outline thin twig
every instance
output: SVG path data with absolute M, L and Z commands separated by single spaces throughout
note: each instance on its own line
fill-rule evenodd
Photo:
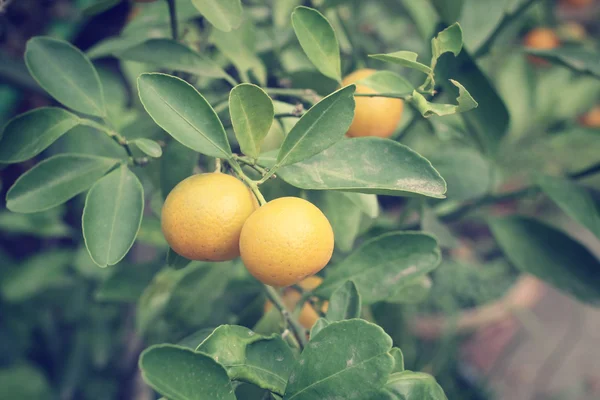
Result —
M 279 95 L 293 97 L 300 99 L 313 104 L 318 102 L 321 98 L 316 92 L 310 89 L 301 89 L 279 88 L 265 88 L 266 92 L 271 95 Z
M 169 11 L 170 23 L 172 36 L 173 40 L 177 41 L 178 39 L 178 25 L 175 0 L 167 0 Z
M 285 306 L 278 292 L 274 288 L 270 286 L 265 284 L 263 285 L 269 299 L 279 311 L 286 322 L 287 325 L 295 338 L 298 342 L 302 351 L 306 343 L 306 331 L 292 316 Z
M 121 135 L 116 131 L 106 125 L 101 124 L 95 121 L 82 118 L 80 120 L 80 124 L 92 127 L 105 133 L 119 145 L 124 148 L 130 160 L 134 165 L 138 166 L 142 166 L 148 163 L 148 159 L 144 157 L 140 158 L 135 158 L 129 142 L 125 137 Z

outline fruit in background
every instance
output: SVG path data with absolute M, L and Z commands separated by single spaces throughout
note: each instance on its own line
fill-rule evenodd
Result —
M 590 110 L 584 114 L 579 118 L 580 123 L 586 127 L 595 128 L 600 128 L 600 105 L 596 105 Z
M 541 50 L 548 50 L 556 48 L 560 46 L 560 39 L 552 29 L 548 28 L 535 28 L 527 33 L 523 41 L 524 46 L 534 49 Z M 549 65 L 547 61 L 538 57 L 532 56 L 527 56 L 531 62 L 540 66 Z

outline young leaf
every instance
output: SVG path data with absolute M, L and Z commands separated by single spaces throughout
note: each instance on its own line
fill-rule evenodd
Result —
M 120 160 L 115 159 L 88 155 L 64 154 L 49 158 L 41 162 L 21 176 L 8 191 L 6 199 L 8 209 L 14 212 L 28 213 L 46 210 L 63 203 L 87 189 L 99 179 Z
M 560 207 L 565 213 L 592 232 L 596 237 L 600 238 L 600 212 L 592 197 L 585 189 L 574 182 L 565 179 L 539 175 L 536 180 L 536 183 L 548 197 Z
M 434 69 L 438 59 L 443 53 L 450 52 L 457 56 L 462 49 L 463 41 L 461 26 L 457 23 L 455 23 L 442 31 L 434 38 L 433 38 L 431 43 L 432 47 L 432 56 L 431 69 Z
M 221 325 L 197 347 L 196 351 L 202 352 L 211 356 L 226 368 L 230 379 L 251 383 L 261 388 L 269 390 L 279 395 L 283 395 L 290 373 L 296 362 L 291 349 L 278 334 L 270 337 L 259 335 L 245 327 L 233 325 Z
M 325 150 L 343 138 L 353 120 L 355 103 L 354 99 L 355 85 L 349 85 L 327 96 L 308 110 L 299 120 L 286 137 L 277 156 L 276 168 L 287 165 L 293 164 L 313 156 Z
M 348 280 L 353 280 L 360 294 L 363 304 L 368 305 L 379 301 L 383 301 L 401 291 L 404 286 L 416 278 L 432 271 L 438 266 L 441 260 L 440 250 L 436 241 L 432 236 L 420 233 L 410 232 L 391 232 L 372 239 L 366 242 L 343 261 L 331 267 L 322 284 L 315 290 L 315 294 L 321 297 L 327 298 Z
M 326 316 L 327 320 L 331 322 L 345 320 L 360 317 L 361 309 L 361 298 L 357 288 L 353 281 L 349 280 L 333 292 L 330 298 Z
M 43 89 L 62 104 L 76 111 L 95 116 L 105 116 L 106 112 L 102 87 L 96 70 L 87 57 L 79 50 L 67 42 L 49 37 L 34 37 L 28 41 L 25 53 L 25 62 L 30 73 Z
M 63 109 L 54 107 L 44 107 L 35 109 L 20 115 L 10 120 L 0 135 L 0 162 L 5 163 L 14 163 L 26 160 L 35 156 L 44 150 L 64 134 L 74 127 L 79 124 L 79 118 L 75 115 Z
M 432 73 L 432 69 L 428 66 L 424 64 L 417 62 L 418 54 L 413 52 L 407 51 L 399 51 L 393 53 L 383 54 L 379 54 L 369 55 L 369 57 L 379 60 L 403 66 L 404 67 L 415 69 L 424 73 L 428 75 Z
M 555 49 L 545 50 L 528 48 L 524 49 L 531 54 L 565 66 L 577 72 L 591 75 L 597 78 L 600 78 L 600 53 L 596 50 L 590 50 L 582 48 L 577 48 L 561 47 Z
M 144 138 L 136 139 L 133 142 L 142 152 L 149 156 L 154 158 L 158 158 L 162 156 L 162 148 L 158 143 L 153 140 Z
M 405 79 L 396 73 L 389 71 L 378 71 L 357 82 L 355 84 L 366 86 L 374 90 L 378 93 L 383 94 L 410 95 L 414 91 L 414 87 Z
M 169 247 L 166 258 L 167 266 L 176 269 L 181 269 L 185 267 L 191 263 L 191 260 L 188 259 L 178 254 L 173 250 Z
M 161 38 L 150 39 L 142 43 L 115 53 L 119 59 L 126 60 L 150 64 L 157 67 L 169 70 L 185 72 L 200 76 L 204 76 L 214 78 L 224 78 L 228 75 L 217 64 L 181 43 L 171 39 Z
M 509 260 L 519 269 L 524 272 L 529 273 L 547 282 L 562 291 L 572 295 L 581 301 L 593 304 L 600 304 L 600 276 L 597 272 L 600 267 L 598 260 L 583 246 L 562 232 L 543 223 L 530 218 L 514 216 L 501 219 L 490 220 L 490 227 L 494 236 Z
M 310 60 L 320 72 L 326 76 L 341 82 L 341 67 L 339 45 L 334 30 L 326 17 L 316 10 L 308 7 L 301 6 L 296 8 L 292 14 L 292 23 L 294 30 L 302 48 Z
M 260 153 L 260 148 L 263 140 L 269 131 L 273 122 L 274 114 L 274 106 L 272 101 L 265 91 L 253 84 L 241 84 L 232 89 L 229 96 L 229 108 L 233 127 L 241 149 L 244 154 L 253 158 L 257 158 Z
M 310 332 L 310 338 L 312 338 L 317 335 L 320 331 L 329 325 L 331 323 L 325 318 L 319 318 L 315 323 L 311 329 Z
M 442 389 L 433 376 L 420 372 L 404 371 L 394 373 L 390 376 L 385 387 L 392 395 L 394 400 L 414 399 L 425 400 L 448 400 Z
M 351 399 L 349 398 L 364 399 L 375 398 L 383 387 L 394 365 L 394 361 L 389 352 L 392 346 L 392 340 L 379 326 L 360 319 L 353 319 L 331 323 L 313 336 L 301 355 L 300 361 L 290 376 L 285 392 L 284 400 L 308 400 L 330 398 Z
M 161 394 L 172 400 L 236 400 L 233 387 L 224 367 L 209 356 L 180 346 L 164 344 L 151 346 L 142 353 L 139 360 L 139 365 L 144 381 Z
M 146 110 L 156 123 L 182 144 L 198 152 L 214 157 L 223 157 L 228 158 L 232 155 L 230 146 L 223 126 L 217 115 L 206 99 L 192 86 L 181 79 L 168 75 L 156 73 L 144 73 L 138 79 L 138 87 L 140 98 Z
M 133 244 L 140 227 L 144 205 L 143 188 L 137 176 L 124 165 L 97 181 L 87 194 L 82 220 L 85 243 L 91 257 L 95 263 L 102 267 L 116 264 L 125 256 Z
M 242 21 L 243 10 L 242 5 L 240 0 L 192 0 L 192 2 L 201 14 L 216 28 L 224 32 L 228 32 L 239 27 Z
M 369 138 L 355 138 L 343 140 L 319 154 L 305 161 L 279 169 L 277 175 L 290 184 L 303 189 L 318 190 L 334 190 L 398 196 L 420 195 L 437 198 L 445 198 L 446 183 L 430 162 L 409 148 L 392 140 L 371 137 Z M 258 161 L 267 166 L 272 166 L 275 160 L 265 157 Z
M 392 373 L 400 372 L 404 371 L 404 357 L 402 352 L 401 349 L 397 348 L 398 347 L 393 347 L 390 351 L 390 355 L 394 358 L 395 362 L 394 364 L 394 368 L 392 371 Z
M 458 81 L 450 80 L 453 85 L 459 88 L 459 95 L 457 99 L 458 105 L 431 103 L 422 95 L 418 92 L 414 91 L 411 99 L 409 100 L 422 115 L 426 118 L 436 115 L 441 116 L 464 112 L 477 108 L 478 104 L 467 91 Z

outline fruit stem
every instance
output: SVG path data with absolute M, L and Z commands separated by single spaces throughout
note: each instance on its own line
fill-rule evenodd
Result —
M 299 345 L 301 350 L 303 349 L 306 343 L 306 331 L 299 323 L 296 319 L 295 320 L 285 306 L 279 294 L 276 289 L 268 285 L 264 284 L 265 290 L 269 299 L 279 311 L 286 322 L 286 324 L 289 328 Z
M 232 158 L 227 161 L 238 176 L 251 190 L 257 199 L 261 206 L 265 205 L 267 202 L 258 187 L 258 184 L 247 176 L 242 170 L 239 164 L 235 159 Z

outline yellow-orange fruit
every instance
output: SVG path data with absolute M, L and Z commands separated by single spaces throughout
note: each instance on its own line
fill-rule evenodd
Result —
M 318 208 L 308 201 L 295 197 L 284 197 L 273 200 L 261 207 L 248 218 L 243 227 L 240 238 L 240 246 L 241 256 L 245 266 L 252 275 L 260 281 L 268 285 L 282 287 L 291 285 L 299 282 L 308 276 L 313 275 L 322 269 L 329 261 L 332 255 L 334 246 L 334 236 L 332 228 L 326 217 Z
M 404 104 L 401 99 L 396 99 L 380 97 L 355 97 L 355 112 L 353 121 L 347 133 L 348 136 L 353 137 L 374 136 L 387 138 L 393 134 L 399 123 L 402 115 Z M 346 86 L 366 78 L 376 72 L 376 70 L 370 69 L 362 69 L 354 72 L 343 79 L 342 86 Z M 366 86 L 358 84 L 356 87 L 356 93 L 377 93 L 374 90 Z
M 600 128 L 600 105 L 594 107 L 586 113 L 580 117 L 580 123 L 586 127 L 595 128 Z
M 302 326 L 310 330 L 314 324 L 318 320 L 319 315 L 311 305 L 307 301 L 302 308 L 298 320 Z M 282 299 L 288 311 L 293 312 L 297 304 L 300 300 L 302 296 L 298 291 L 292 288 L 287 288 L 284 293 Z M 315 276 L 311 276 L 298 283 L 301 288 L 307 291 L 313 290 L 321 284 L 322 278 Z M 271 309 L 272 304 L 269 300 L 265 304 L 265 313 Z M 328 302 L 324 301 L 321 311 L 326 312 L 328 308 Z
M 257 201 L 249 189 L 240 181 L 232 176 L 220 173 L 208 173 L 191 176 L 179 183 L 169 194 L 163 206 L 161 217 L 162 231 L 167 241 L 173 250 L 186 258 L 194 260 L 217 261 L 232 260 L 240 255 L 239 240 L 242 227 L 246 220 L 258 207 Z
M 560 46 L 560 40 L 554 31 L 548 28 L 535 28 L 527 33 L 523 41 L 525 47 L 542 50 L 548 50 Z M 528 58 L 532 63 L 540 66 L 544 66 L 549 64 L 547 61 L 539 57 L 533 56 L 528 56 Z

